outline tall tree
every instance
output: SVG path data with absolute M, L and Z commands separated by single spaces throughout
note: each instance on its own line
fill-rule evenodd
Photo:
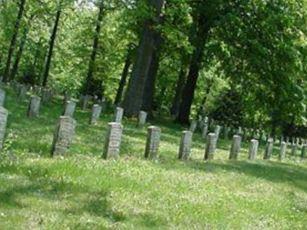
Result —
M 196 23 L 196 36 L 194 40 L 193 38 L 194 49 L 189 66 L 188 76 L 181 96 L 181 100 L 178 117 L 177 116 L 177 121 L 183 124 L 189 124 L 189 118 L 197 81 L 201 67 L 204 52 L 205 44 L 206 39 L 207 39 L 210 28 L 209 20 L 206 16 L 201 13 L 197 12 L 195 16 L 194 23 Z
M 17 74 L 20 60 L 21 59 L 24 48 L 24 44 L 25 45 L 28 33 L 28 28 L 25 28 L 20 43 L 18 50 L 16 54 L 15 60 L 12 68 L 10 76 L 10 80 L 14 81 L 16 74 Z
M 95 62 L 99 46 L 99 37 L 101 29 L 101 23 L 103 18 L 104 8 L 104 0 L 100 0 L 99 7 L 98 17 L 97 18 L 96 25 L 93 42 L 92 50 L 89 62 L 87 77 L 85 82 L 84 93 L 87 94 L 91 94 L 92 90 L 91 89 L 94 83 L 93 81 L 93 77 L 95 69 Z
M 49 75 L 50 68 L 53 52 L 56 39 L 57 35 L 58 28 L 61 15 L 62 11 L 62 0 L 60 0 L 57 6 L 57 10 L 55 18 L 55 20 L 52 32 L 50 38 L 49 42 L 49 46 L 44 68 L 42 86 L 45 87 L 46 87 Z
M 125 110 L 125 115 L 129 117 L 136 116 L 142 107 L 145 84 L 152 59 L 154 50 L 155 38 L 155 30 L 157 25 L 156 21 L 159 21 L 159 17 L 161 13 L 164 4 L 164 0 L 150 0 L 149 3 L 150 8 L 154 10 L 154 16 L 144 21 L 143 30 L 138 47 L 136 60 L 133 68 L 131 78 L 129 82 L 125 97 L 123 102 L 123 106 Z
M 170 113 L 172 117 L 177 117 L 179 112 L 182 95 L 182 93 L 185 83 L 187 71 L 187 68 L 183 66 L 182 66 L 178 76 L 178 78 L 176 82 L 175 93 L 172 102 L 170 110 Z
M 5 82 L 9 81 L 10 75 L 11 61 L 16 45 L 17 38 L 20 26 L 24 11 L 26 2 L 26 0 L 20 0 L 19 7 L 19 9 L 12 36 L 9 48 L 8 53 L 6 64 L 4 72 L 3 81 Z
M 131 43 L 128 48 L 128 49 L 126 57 L 124 66 L 119 85 L 117 91 L 114 103 L 114 105 L 119 105 L 121 102 L 124 89 L 124 88 L 126 84 L 129 73 L 129 70 L 131 66 L 132 62 L 132 54 L 134 50 L 134 47 Z
M 144 91 L 142 105 L 142 110 L 147 111 L 148 114 L 151 119 L 153 116 L 153 103 L 155 91 L 155 84 L 159 68 L 160 60 L 160 55 L 162 39 L 161 35 L 158 31 L 155 35 L 154 44 L 154 51 L 153 51 L 151 63 L 149 68 L 145 83 Z

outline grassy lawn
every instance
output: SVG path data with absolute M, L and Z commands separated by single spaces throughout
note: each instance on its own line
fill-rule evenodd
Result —
M 5 148 L 0 155 L 0 229 L 185 229 L 307 229 L 307 160 L 301 161 L 299 157 L 291 157 L 289 149 L 287 157 L 282 163 L 277 160 L 278 148 L 274 149 L 273 160 L 263 161 L 263 145 L 258 153 L 258 160 L 252 162 L 247 160 L 247 143 L 245 143 L 238 161 L 227 161 L 231 141 L 219 140 L 215 160 L 208 162 L 203 162 L 204 146 L 200 134 L 195 134 L 193 138 L 192 160 L 185 162 L 177 161 L 177 155 L 182 127 L 167 121 L 158 121 L 153 124 L 161 126 L 162 132 L 159 161 L 150 161 L 143 159 L 147 128 L 137 129 L 135 121 L 124 120 L 124 133 L 120 161 L 102 160 L 102 155 L 107 124 L 112 118 L 112 114 L 103 114 L 97 126 L 88 125 L 90 111 L 76 111 L 75 116 L 78 123 L 75 139 L 66 158 L 50 159 L 50 150 L 56 121 L 63 110 L 59 100 L 41 107 L 40 118 L 32 119 L 26 118 L 27 101 L 17 101 L 15 94 L 9 89 L 5 106 L 10 112 Z

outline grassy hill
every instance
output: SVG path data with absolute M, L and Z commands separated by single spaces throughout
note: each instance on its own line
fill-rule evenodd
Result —
M 41 107 L 40 118 L 30 119 L 26 117 L 27 101 L 18 102 L 13 91 L 7 90 L 6 108 L 10 111 L 5 149 L 0 155 L 0 229 L 144 229 L 148 228 L 159 229 L 306 229 L 307 223 L 307 160 L 303 161 L 298 157 L 291 157 L 288 152 L 287 158 L 282 162 L 277 161 L 278 149 L 276 145 L 272 161 L 262 161 L 263 145 L 258 153 L 258 160 L 252 162 L 247 160 L 247 142 L 243 147 L 238 161 L 227 161 L 231 141 L 219 140 L 215 160 L 208 162 L 203 162 L 204 144 L 199 134 L 194 134 L 193 141 L 192 160 L 185 162 L 177 161 L 177 155 L 182 128 L 165 120 L 154 123 L 162 129 L 159 161 L 144 160 L 144 154 L 146 135 L 146 128 L 140 129 L 136 128 L 135 121 L 123 120 L 124 130 L 120 161 L 102 160 L 102 155 L 107 124 L 112 118 L 112 114 L 103 114 L 97 126 L 88 125 L 90 111 L 76 111 L 75 116 L 78 124 L 74 141 L 66 158 L 50 159 L 50 150 L 56 122 L 62 111 L 61 100 L 56 100 L 52 103 Z

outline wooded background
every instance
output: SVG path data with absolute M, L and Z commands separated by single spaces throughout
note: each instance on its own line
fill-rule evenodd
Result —
M 306 104 L 307 100 L 307 58 L 306 19 L 307 3 L 303 0 L 209 0 L 203 1 L 181 0 L 15 0 L 0 0 L 0 74 L 6 83 L 12 81 L 51 88 L 62 93 L 67 92 L 76 97 L 82 94 L 96 95 L 100 98 L 105 97 L 109 103 L 123 106 L 127 117 L 136 116 L 141 109 L 147 111 L 152 119 L 156 116 L 172 116 L 175 121 L 185 124 L 201 115 L 210 117 L 222 125 L 237 127 L 261 128 L 275 134 L 307 138 Z

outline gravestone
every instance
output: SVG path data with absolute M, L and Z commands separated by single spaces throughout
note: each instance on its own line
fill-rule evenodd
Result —
M 297 148 L 297 144 L 294 142 L 292 142 L 291 147 L 291 154 L 292 156 L 296 156 Z
M 5 98 L 6 94 L 4 90 L 0 88 L 0 106 L 4 107 L 2 106 L 4 106 Z
M 199 120 L 198 121 L 197 128 L 198 126 L 200 130 L 202 133 L 203 127 L 205 123 L 203 119 Z
M 286 142 L 289 143 L 290 139 L 288 135 L 286 138 Z
M 110 122 L 109 124 L 108 122 L 108 130 L 105 142 L 103 156 L 104 159 L 110 159 L 108 158 L 119 159 L 121 141 L 123 128 L 121 124 L 119 123 L 114 122 Z
M 54 156 L 61 155 L 65 155 L 71 144 L 75 133 L 76 122 L 74 119 L 69 116 L 60 116 L 57 125 L 54 135 L 51 153 L 53 157 Z
M 240 127 L 237 129 L 237 133 L 235 134 L 239 135 L 242 135 L 242 127 Z
M 207 137 L 209 126 L 208 122 L 206 122 L 203 124 L 202 131 L 202 138 L 204 139 L 208 138 Z
M 301 157 L 303 160 L 306 156 L 306 152 L 307 144 L 303 144 L 302 146 L 301 153 Z
M 90 124 L 96 124 L 98 119 L 99 119 L 102 109 L 102 107 L 100 105 L 96 104 L 94 104 L 92 108 L 92 112 L 90 122 Z
M 18 100 L 19 100 L 21 101 L 25 99 L 27 92 L 27 87 L 25 85 L 21 84 L 19 88 L 18 95 L 17 94 Z
M 281 135 L 280 140 L 280 145 L 283 141 L 284 142 L 285 139 L 283 135 Z
M 63 115 L 66 116 L 74 117 L 73 116 L 73 115 L 75 111 L 76 106 L 76 102 L 71 100 L 67 101 L 66 102 L 66 103 Z
M 69 92 L 65 91 L 64 90 L 63 103 L 65 106 L 68 100 L 69 102 L 71 100 L 71 96 Z
M 190 129 L 188 129 L 192 132 L 196 132 L 195 131 L 197 127 L 197 121 L 196 120 L 192 120 L 191 124 L 190 125 Z
M 217 125 L 216 124 L 214 132 L 216 135 L 217 139 L 218 139 L 220 134 L 221 128 L 221 126 Z
M 49 89 L 44 88 L 44 90 L 43 88 L 41 95 L 42 93 L 42 102 L 45 103 L 50 103 L 52 99 L 52 91 Z
M 0 106 L 0 151 L 3 147 L 3 145 L 6 131 L 7 123 L 8 112 L 4 107 Z
M 107 107 L 107 103 L 105 97 L 102 97 L 101 101 L 100 99 L 98 103 L 99 104 L 100 104 L 102 108 L 102 112 L 106 111 Z
M 188 160 L 190 156 L 191 152 L 192 138 L 193 133 L 190 131 L 183 131 L 180 143 L 179 152 L 179 159 L 184 160 Z
M 123 113 L 124 113 L 124 109 L 120 107 L 116 107 L 114 117 L 114 122 L 119 123 L 123 122 L 122 121 Z
M 41 98 L 37 96 L 32 95 L 34 96 L 31 96 L 28 108 L 27 115 L 29 117 L 35 117 L 39 116 L 39 113 Z
M 287 147 L 287 143 L 283 141 L 282 141 L 280 145 L 280 147 L 279 160 L 283 160 L 285 158 Z
M 273 138 L 268 138 L 266 146 L 264 155 L 263 159 L 268 159 L 268 161 L 271 157 L 274 145 L 274 143 Z
M 141 111 L 139 112 L 138 121 L 138 126 L 141 127 L 145 125 L 147 117 L 147 112 L 143 111 Z
M 149 126 L 148 129 L 146 146 L 145 151 L 145 158 L 153 159 L 157 159 L 158 155 L 159 146 L 160 140 L 161 130 L 159 127 L 153 126 Z
M 239 135 L 234 135 L 233 138 L 232 145 L 230 151 L 229 159 L 233 160 L 237 160 L 239 152 L 240 152 L 241 144 L 242 137 Z
M 205 152 L 204 160 L 210 160 L 214 159 L 214 156 L 216 149 L 217 138 L 215 133 L 209 133 L 207 136 L 207 138 Z
M 258 140 L 254 139 L 253 138 L 250 142 L 249 151 L 248 159 L 251 160 L 257 159 L 256 158 L 258 150 L 259 143 Z
M 80 99 L 81 103 L 81 106 L 82 110 L 86 110 L 88 107 L 89 102 L 91 98 L 91 96 L 89 95 L 82 95 Z

